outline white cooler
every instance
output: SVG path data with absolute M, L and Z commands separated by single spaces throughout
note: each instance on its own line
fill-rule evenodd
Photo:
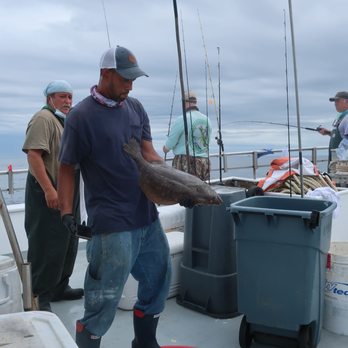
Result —
M 163 205 L 157 206 L 157 209 L 159 213 L 159 218 L 163 229 L 168 232 L 169 231 L 180 230 L 184 228 L 186 208 L 177 204 L 173 204 L 175 205 Z
M 23 311 L 22 294 L 22 288 L 19 274 L 14 259 L 8 256 L 0 255 L 0 314 L 4 314 L 18 312 Z
M 77 348 L 76 344 L 63 324 L 55 314 L 49 312 L 37 311 L 32 311 L 30 312 L 25 312 L 0 315 L 0 346 L 15 348 Z
M 178 231 L 174 231 L 166 233 L 170 249 L 172 269 L 172 274 L 171 281 L 168 298 L 173 297 L 178 294 L 180 283 L 180 275 L 179 277 L 180 264 L 182 259 L 184 239 L 184 233 Z M 132 310 L 137 298 L 138 282 L 130 275 L 125 285 L 121 299 L 118 306 L 120 309 L 127 310 Z

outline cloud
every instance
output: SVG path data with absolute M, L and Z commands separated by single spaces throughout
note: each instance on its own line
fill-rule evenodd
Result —
M 284 9 L 286 14 L 287 56 L 291 121 L 296 119 L 291 41 L 288 0 L 220 0 L 216 2 L 205 0 L 182 1 L 178 3 L 179 25 L 183 60 L 185 81 L 198 93 L 201 109 L 205 111 L 205 95 L 211 99 L 213 92 L 217 103 L 220 86 L 221 107 L 223 124 L 237 120 L 251 120 L 286 121 L 286 90 L 284 20 Z M 0 42 L 2 53 L 0 71 L 0 134 L 11 133 L 24 134 L 29 118 L 44 104 L 43 89 L 52 79 L 67 79 L 74 88 L 74 103 L 88 95 L 90 86 L 97 83 L 99 78 L 98 65 L 101 53 L 108 48 L 108 38 L 103 10 L 102 1 L 66 0 L 55 2 L 40 0 L 20 1 L 5 3 L 0 14 Z M 140 65 L 151 77 L 137 79 L 134 83 L 132 95 L 139 98 L 154 121 L 161 120 L 162 124 L 156 124 L 156 129 L 166 129 L 171 108 L 175 78 L 178 70 L 178 62 L 172 1 L 160 0 L 147 1 L 137 0 L 124 2 L 104 0 L 108 28 L 111 45 L 119 44 L 131 49 L 135 54 Z M 323 124 L 329 128 L 336 111 L 327 99 L 338 91 L 347 89 L 346 58 L 344 31 L 348 3 L 344 0 L 319 1 L 313 0 L 292 0 L 301 115 L 303 123 L 313 125 Z M 173 116 L 180 114 L 181 106 L 178 81 L 173 109 Z M 231 134 L 230 129 L 223 129 L 226 135 L 244 143 L 248 138 Z M 212 104 L 207 110 L 216 128 L 216 114 Z M 276 143 L 283 141 L 282 136 L 272 132 L 277 138 Z M 265 137 L 260 135 L 254 141 L 264 141 Z M 220 65 L 220 81 L 217 79 Z M 207 72 L 206 61 L 211 77 Z

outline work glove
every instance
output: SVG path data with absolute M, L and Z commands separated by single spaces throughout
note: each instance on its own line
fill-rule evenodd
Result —
M 257 186 L 253 186 L 249 188 L 246 191 L 246 196 L 247 198 L 255 196 L 263 196 L 264 194 L 264 193 L 263 189 Z
M 91 228 L 87 226 L 86 225 L 84 221 L 83 224 L 77 224 L 76 220 L 73 214 L 66 214 L 62 216 L 62 221 L 63 223 L 72 235 L 81 238 L 89 240 L 92 236 Z
M 83 239 L 90 240 L 92 236 L 92 231 L 90 227 L 85 224 L 85 222 L 82 223 L 84 224 L 78 224 L 77 227 L 77 235 L 78 237 Z
M 191 199 L 185 199 L 181 201 L 180 200 L 179 205 L 183 206 L 187 208 L 193 208 L 195 204 Z
M 66 214 L 62 216 L 62 222 L 63 224 L 73 236 L 77 236 L 77 223 L 75 218 L 73 214 Z

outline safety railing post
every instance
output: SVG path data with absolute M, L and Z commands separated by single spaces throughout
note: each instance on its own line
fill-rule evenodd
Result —
M 21 280 L 23 288 L 23 300 L 24 310 L 33 310 L 37 309 L 35 300 L 32 293 L 30 263 L 25 263 L 21 252 L 11 219 L 1 190 L 0 188 L 0 212 L 8 238 Z

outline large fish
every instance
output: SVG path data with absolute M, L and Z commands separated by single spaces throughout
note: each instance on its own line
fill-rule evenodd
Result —
M 143 158 L 138 142 L 133 137 L 128 144 L 124 144 L 123 149 L 136 161 L 140 174 L 140 186 L 142 190 L 149 199 L 155 203 L 166 205 L 179 203 L 190 202 L 190 205 L 217 205 L 222 203 L 222 200 L 219 196 L 209 185 L 198 178 L 192 175 L 161 163 L 150 163 Z

